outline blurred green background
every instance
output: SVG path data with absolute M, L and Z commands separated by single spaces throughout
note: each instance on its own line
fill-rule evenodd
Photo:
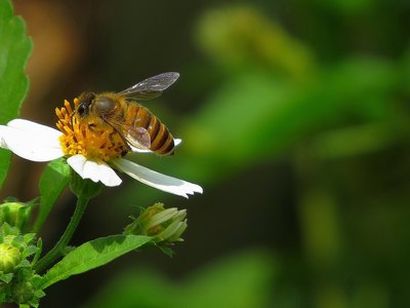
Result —
M 131 254 L 104 267 L 50 287 L 42 307 L 259 307 L 409 307 L 410 213 L 410 1 L 373 0 L 182 1 L 69 1 L 41 0 L 35 1 L 15 1 L 16 12 L 25 18 L 35 46 L 28 70 L 32 85 L 21 116 L 54 126 L 54 108 L 85 90 L 121 90 L 147 77 L 166 71 L 180 71 L 181 79 L 159 99 L 146 105 L 162 119 L 183 142 L 173 157 L 163 158 L 142 155 L 136 158 L 143 165 L 202 185 L 205 193 L 187 200 L 165 194 L 123 177 L 125 185 L 105 191 L 88 209 L 74 239 L 74 244 L 121 231 L 137 208 L 162 201 L 168 206 L 188 208 L 189 226 L 184 243 L 176 247 L 176 255 L 171 259 L 155 248 Z M 14 158 L 12 173 L 3 191 L 30 200 L 37 195 L 37 183 L 43 166 Z M 57 240 L 73 210 L 74 198 L 67 191 L 51 216 L 43 235 L 47 248 Z

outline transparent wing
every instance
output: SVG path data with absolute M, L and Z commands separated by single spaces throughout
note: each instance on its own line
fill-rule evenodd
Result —
M 148 132 L 145 128 L 141 127 L 130 127 L 132 128 L 128 128 L 124 134 L 124 136 L 129 146 L 133 147 L 139 150 L 149 150 L 151 146 L 151 140 L 150 136 Z
M 149 151 L 151 146 L 151 138 L 149 132 L 145 128 L 141 127 L 134 127 L 125 125 L 119 121 L 113 118 L 104 118 L 104 121 L 116 130 L 121 136 L 126 143 L 132 148 L 139 150 L 145 151 Z
M 146 100 L 153 99 L 161 95 L 163 91 L 172 85 L 179 77 L 179 73 L 173 72 L 167 72 L 151 77 L 140 82 L 131 87 L 124 90 L 118 93 L 119 94 L 141 100 Z

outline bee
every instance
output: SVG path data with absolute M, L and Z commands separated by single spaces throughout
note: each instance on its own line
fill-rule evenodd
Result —
M 121 137 L 130 150 L 151 151 L 160 155 L 169 155 L 173 153 L 175 145 L 173 136 L 165 125 L 151 112 L 145 107 L 138 103 L 137 100 L 150 100 L 159 96 L 179 78 L 179 73 L 173 72 L 166 72 L 144 80 L 118 93 L 108 92 L 97 94 L 90 92 L 85 92 L 78 97 L 79 103 L 74 111 L 73 115 L 77 114 L 80 120 L 86 120 L 95 117 L 99 118 L 105 123 L 113 128 Z

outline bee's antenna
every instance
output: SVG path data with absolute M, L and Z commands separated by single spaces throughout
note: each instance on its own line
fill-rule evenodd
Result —
M 71 125 L 73 125 L 73 119 L 76 114 L 77 114 L 77 110 L 78 108 L 79 107 L 75 108 L 74 112 L 71 114 L 70 119 Z

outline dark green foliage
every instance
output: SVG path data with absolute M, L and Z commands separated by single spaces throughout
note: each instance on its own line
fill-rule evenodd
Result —
M 26 95 L 28 88 L 28 79 L 24 72 L 27 60 L 31 50 L 31 42 L 26 34 L 24 21 L 19 17 L 14 16 L 12 8 L 9 0 L 0 0 L 0 107 L 0 124 L 5 124 L 12 119 L 17 117 L 20 111 L 20 107 L 23 100 Z M 10 152 L 2 150 L 0 150 L 0 188 L 7 174 L 10 158 Z

